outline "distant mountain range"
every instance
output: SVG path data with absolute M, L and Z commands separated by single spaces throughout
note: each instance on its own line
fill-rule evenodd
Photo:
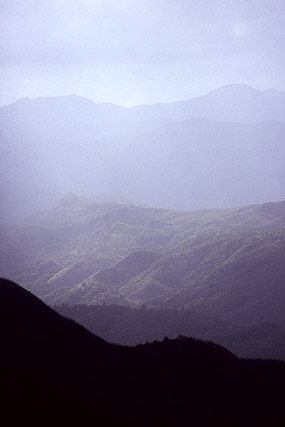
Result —
M 140 105 L 132 107 L 123 107 L 108 103 L 97 104 L 86 98 L 74 95 L 57 97 L 22 98 L 11 104 L 1 108 L 1 116 L 4 120 L 9 118 L 12 113 L 17 116 L 17 120 L 24 126 L 30 123 L 31 114 L 37 119 L 33 124 L 34 128 L 45 123 L 47 129 L 51 123 L 61 124 L 62 128 L 69 126 L 73 126 L 75 121 L 85 125 L 94 126 L 105 122 L 114 123 L 118 121 L 140 121 L 154 123 L 177 122 L 192 118 L 202 117 L 211 120 L 226 122 L 242 122 L 249 123 L 265 121 L 285 121 L 284 109 L 285 105 L 285 92 L 272 89 L 260 91 L 245 84 L 230 84 L 219 88 L 205 95 L 188 100 L 165 103 L 159 103 L 151 105 Z M 40 118 L 42 123 L 37 123 Z
M 35 212 L 49 207 L 69 191 L 100 200 L 111 200 L 128 201 L 145 206 L 166 207 L 188 210 L 210 207 L 228 207 L 284 199 L 284 170 L 285 92 L 271 90 L 262 92 L 241 84 L 225 86 L 198 98 L 173 103 L 125 108 L 109 104 L 96 104 L 85 98 L 75 96 L 50 98 L 22 99 L 0 109 L 0 196 L 1 200 L 0 217 L 2 224 L 16 222 Z
M 283 362 L 238 359 L 242 357 L 285 359 L 285 149 L 285 93 L 273 89 L 262 92 L 242 84 L 225 86 L 198 98 L 172 103 L 126 108 L 108 104 L 95 104 L 90 100 L 75 96 L 50 98 L 22 99 L 0 109 L 0 276 L 9 279 L 0 279 L 0 318 L 1 344 L 0 361 L 2 418 L 9 416 L 10 424 L 27 422 L 89 425 L 91 420 L 99 425 L 146 426 L 172 425 L 225 426 L 283 425 L 285 368 Z M 133 348 L 123 345 L 144 343 Z M 195 338 L 202 338 L 218 343 L 200 341 Z
M 155 342 L 131 348 L 113 345 L 93 335 L 83 328 L 53 311 L 31 294 L 12 282 L 0 278 L 0 318 L 1 340 L 0 368 L 1 372 L 1 416 L 11 424 L 26 423 L 49 424 L 53 423 L 86 425 L 95 423 L 101 426 L 119 425 L 126 426 L 193 425 L 203 427 L 211 425 L 230 426 L 277 425 L 282 425 L 284 421 L 283 403 L 284 397 L 285 366 L 283 362 L 239 359 L 221 346 L 181 336 L 174 340 L 166 338 L 161 342 Z

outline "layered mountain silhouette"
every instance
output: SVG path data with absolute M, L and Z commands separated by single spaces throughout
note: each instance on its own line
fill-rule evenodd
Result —
M 228 207 L 284 199 L 284 125 L 285 97 L 283 92 L 273 90 L 262 92 L 245 85 L 228 85 L 196 99 L 172 103 L 125 108 L 109 104 L 95 104 L 90 100 L 75 96 L 50 98 L 22 99 L 0 109 L 1 158 L 0 171 L 1 223 L 5 224 L 18 221 L 35 212 L 49 207 L 68 191 L 103 200 L 131 201 L 136 204 L 189 210 L 211 207 Z
M 0 274 L 17 281 L 51 305 L 63 305 L 117 304 L 138 307 L 146 306 L 156 310 L 174 309 L 173 322 L 178 325 L 189 324 L 189 318 L 198 312 L 207 318 L 206 325 L 213 324 L 213 329 L 199 328 L 199 316 L 193 318 L 195 326 L 180 330 L 168 324 L 169 332 L 165 331 L 162 320 L 157 320 L 159 328 L 146 331 L 139 328 L 122 337 L 117 328 L 117 335 L 110 329 L 106 336 L 104 329 L 89 328 L 94 332 L 116 342 L 134 343 L 185 333 L 215 340 L 244 356 L 285 358 L 282 343 L 285 323 L 284 288 L 285 267 L 284 256 L 284 202 L 255 205 L 223 210 L 213 209 L 188 212 L 145 208 L 115 203 L 95 203 L 69 193 L 51 209 L 20 224 L 1 229 L 0 257 Z M 85 320 L 87 309 L 78 317 L 75 310 L 66 313 L 87 326 L 94 323 L 92 318 Z M 107 310 L 102 313 L 102 323 L 107 315 L 113 318 L 112 312 Z M 122 311 L 122 325 L 131 313 Z M 174 310 L 187 310 L 181 318 Z M 134 315 L 134 322 L 140 324 L 140 314 Z M 146 312 L 147 318 L 152 316 Z M 213 318 L 220 319 L 217 323 Z
M 221 426 L 258 425 L 265 421 L 268 425 L 281 425 L 284 420 L 283 403 L 284 397 L 285 366 L 282 362 L 239 359 L 224 348 L 209 342 L 204 342 L 185 337 L 133 347 L 122 347 L 110 344 L 91 334 L 81 327 L 54 312 L 35 297 L 11 281 L 0 279 L 1 327 L 2 346 L 1 353 L 1 392 L 2 416 L 9 416 L 9 423 L 16 421 L 35 423 L 65 422 L 95 423 L 101 425 L 188 425 L 193 423 L 197 426 L 217 425 Z
M 134 345 L 163 339 L 164 337 L 175 338 L 180 334 L 206 340 L 210 340 L 224 346 L 239 357 L 285 360 L 285 327 L 277 324 L 269 323 L 261 323 L 257 325 L 241 325 L 220 320 L 203 313 L 198 313 L 192 310 L 154 309 L 144 307 L 138 308 L 132 308 L 128 306 L 112 305 L 87 305 L 81 304 L 72 306 L 65 305 L 55 306 L 54 309 L 65 316 L 74 320 L 95 334 L 100 336 L 108 341 L 126 345 Z
M 284 358 L 285 297 L 284 288 L 284 227 L 285 209 L 284 196 L 284 165 L 285 97 L 283 92 L 272 89 L 262 92 L 242 84 L 225 86 L 198 98 L 178 102 L 125 108 L 108 103 L 98 104 L 77 96 L 29 99 L 25 98 L 0 109 L 0 275 L 14 280 L 49 304 L 88 327 L 89 332 L 51 311 L 42 303 L 22 313 L 22 302 L 15 305 L 25 322 L 10 322 L 12 330 L 24 339 L 13 340 L 13 333 L 4 336 L 13 352 L 12 362 L 17 366 L 17 353 L 25 348 L 23 359 L 28 369 L 15 369 L 10 385 L 6 376 L 8 395 L 16 390 L 19 405 L 24 392 L 17 382 L 27 385 L 29 372 L 33 371 L 36 354 L 47 363 L 46 355 L 56 362 L 38 379 L 34 376 L 22 409 L 41 382 L 49 384 L 42 400 L 49 400 L 53 382 L 63 371 L 63 378 L 56 399 L 65 394 L 65 382 L 69 384 L 64 405 L 79 400 L 80 414 L 83 407 L 90 408 L 89 391 L 98 382 L 95 400 L 102 401 L 102 414 L 108 411 L 104 393 L 109 388 L 119 395 L 121 376 L 114 387 L 113 380 L 117 359 L 124 365 L 125 349 L 94 338 L 90 331 L 116 343 L 130 344 L 175 336 L 180 333 L 213 340 L 242 356 Z M 181 339 L 142 347 L 135 351 L 152 352 L 169 346 L 174 354 L 179 346 L 190 348 L 194 342 Z M 107 384 L 86 358 L 87 353 L 98 359 L 98 366 L 115 366 Z M 170 393 L 175 419 L 179 404 L 183 413 L 186 406 Z M 154 416 L 144 418 L 141 425 L 160 424 Z M 122 336 L 113 326 L 114 319 L 117 326 L 129 323 Z M 12 312 L 7 302 L 8 311 L 3 310 L 3 325 Z M 141 411 L 154 414 L 152 405 L 147 403 Z M 157 329 L 146 330 L 141 326 L 157 322 Z M 75 372 L 74 387 L 70 381 L 69 370 Z M 88 393 L 79 396 L 76 390 L 86 388 Z M 85 370 L 73 368 L 76 359 Z M 41 408 L 40 393 L 33 401 Z M 74 349 L 74 342 L 82 343 L 84 358 L 81 358 L 81 343 Z M 130 411 L 125 418 L 130 422 L 135 412 Z M 30 295 L 21 290 L 20 301 Z M 120 401 L 114 410 L 122 414 Z M 7 349 L 6 365 L 10 363 L 10 354 Z M 161 401 L 164 405 L 168 398 L 165 394 Z M 66 360 L 66 348 L 72 358 Z M 72 334 L 66 331 L 72 323 Z M 88 384 L 81 378 L 92 378 Z M 165 315 L 169 321 L 162 326 Z M 133 388 L 127 380 L 127 389 Z M 122 372 L 130 378 L 124 367 Z
M 34 115 L 49 127 L 49 122 L 62 123 L 62 127 L 72 126 L 75 121 L 82 122 L 86 125 L 100 124 L 105 122 L 128 121 L 147 121 L 155 123 L 161 123 L 169 121 L 179 121 L 196 117 L 203 117 L 212 120 L 235 122 L 258 122 L 269 120 L 284 121 L 285 92 L 272 89 L 260 91 L 245 84 L 231 84 L 216 89 L 205 95 L 188 100 L 148 105 L 141 105 L 127 108 L 108 103 L 97 104 L 86 98 L 74 95 L 68 96 L 28 99 L 30 98 L 22 98 L 12 104 L 2 107 L 0 116 L 7 120 L 12 111 L 17 115 L 23 126 L 29 122 L 30 116 Z M 70 116 L 70 120 L 62 122 L 61 118 Z M 33 123 L 35 129 L 40 123 Z M 68 116 L 63 115 L 67 112 Z

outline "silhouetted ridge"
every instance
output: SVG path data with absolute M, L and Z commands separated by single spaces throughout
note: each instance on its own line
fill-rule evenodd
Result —
M 153 351 L 161 352 L 162 360 L 166 347 L 168 353 L 175 353 L 177 358 L 187 358 L 190 356 L 192 361 L 201 362 L 213 363 L 218 360 L 231 361 L 236 361 L 237 357 L 230 351 L 219 345 L 209 341 L 200 340 L 181 335 L 180 335 L 175 339 L 170 339 L 166 336 L 162 342 L 156 341 L 142 345 L 142 343 L 136 347 L 141 350 L 147 354 L 148 350 Z
M 12 282 L 0 279 L 1 345 L 0 362 L 2 418 L 9 415 L 10 425 L 17 421 L 52 425 L 51 423 L 87 425 L 91 422 L 101 426 L 186 426 L 190 425 L 203 426 L 251 427 L 265 422 L 269 426 L 284 421 L 283 403 L 284 399 L 285 364 L 277 362 L 242 360 L 220 346 L 186 337 L 180 337 L 174 340 L 166 338 L 161 342 L 155 342 L 130 348 L 111 345 L 93 336 L 81 327 L 55 313 L 36 298 Z
M 75 354 L 77 351 L 77 346 L 73 341 L 77 339 L 80 340 L 82 345 L 88 346 L 92 346 L 96 345 L 99 352 L 101 348 L 110 346 L 104 340 L 92 334 L 83 327 L 72 321 L 67 319 L 60 315 L 45 304 L 38 298 L 28 291 L 9 280 L 5 279 L 0 279 L 0 320 L 2 332 L 10 337 L 16 349 L 21 344 L 28 343 L 32 345 L 38 344 L 50 350 L 49 346 L 52 342 L 56 342 L 60 351 L 65 351 L 69 350 Z M 18 340 L 14 341 L 15 337 Z
M 52 310 L 36 297 L 13 282 L 5 279 L 0 279 L 0 317 L 1 345 L 0 364 L 2 386 L 0 396 L 3 409 L 9 413 L 10 419 L 31 420 L 39 419 L 46 412 L 44 422 L 51 422 L 56 417 L 71 419 L 84 416 L 85 402 L 85 389 L 87 394 L 91 378 L 100 376 L 101 364 L 110 359 L 112 346 L 94 335 L 73 321 L 67 319 Z M 95 400 L 100 390 L 96 389 L 93 394 Z M 19 412 L 12 412 L 15 406 Z M 112 350 L 113 358 L 117 351 Z M 98 420 L 101 415 L 98 407 Z
M 157 340 L 161 340 L 166 336 L 174 338 L 182 334 L 186 336 L 198 337 L 206 340 L 210 340 L 222 345 L 240 357 L 285 360 L 285 328 L 278 324 L 264 323 L 258 325 L 245 327 L 237 324 L 226 322 L 202 313 L 198 313 L 193 310 L 186 310 L 134 308 L 120 305 L 80 305 L 70 306 L 66 305 L 56 306 L 55 310 L 81 324 L 92 332 L 108 341 L 124 345 L 134 345 Z

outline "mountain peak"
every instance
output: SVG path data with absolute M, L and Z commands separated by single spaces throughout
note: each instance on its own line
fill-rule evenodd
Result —
M 244 83 L 232 83 L 234 84 L 230 84 L 222 86 L 210 92 L 210 94 L 216 93 L 223 94 L 227 94 L 234 95 L 238 94 L 242 95 L 247 94 L 258 94 L 262 92 L 257 89 L 256 89 L 251 86 Z
M 71 209 L 85 206 L 89 204 L 90 203 L 92 203 L 86 199 L 83 198 L 78 196 L 72 192 L 68 192 L 64 197 L 60 199 L 58 203 L 57 202 L 53 209 L 56 209 L 64 207 L 64 209 Z
M 80 200 L 80 197 L 76 196 L 73 192 L 68 192 L 64 197 L 60 199 L 59 203 L 63 203 L 67 202 L 76 201 Z

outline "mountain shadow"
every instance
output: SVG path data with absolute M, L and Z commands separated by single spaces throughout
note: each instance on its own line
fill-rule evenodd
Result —
M 176 425 L 215 426 L 253 426 L 265 423 L 269 425 L 281 425 L 285 420 L 283 411 L 285 370 L 284 363 L 276 361 L 248 360 L 239 359 L 227 350 L 213 343 L 200 341 L 182 336 L 172 340 L 166 338 L 162 341 L 133 347 L 122 347 L 110 344 L 88 332 L 82 327 L 56 313 L 31 294 L 9 280 L 0 279 L 1 369 L 1 392 L 2 416 L 9 415 L 10 425 L 15 421 L 43 424 L 58 423 L 65 425 L 70 423 L 103 425 L 146 426 Z
M 205 314 L 187 310 L 164 309 L 132 308 L 128 306 L 103 304 L 99 305 L 81 305 L 72 306 L 62 305 L 53 307 L 56 311 L 65 316 L 72 319 L 85 327 L 90 331 L 108 341 L 124 345 L 135 345 L 162 339 L 166 336 L 173 338 L 180 334 L 213 341 L 227 348 L 239 357 L 250 358 L 275 359 L 285 360 L 285 327 L 278 324 L 266 323 L 250 326 L 244 326 L 237 324 L 223 321 Z

